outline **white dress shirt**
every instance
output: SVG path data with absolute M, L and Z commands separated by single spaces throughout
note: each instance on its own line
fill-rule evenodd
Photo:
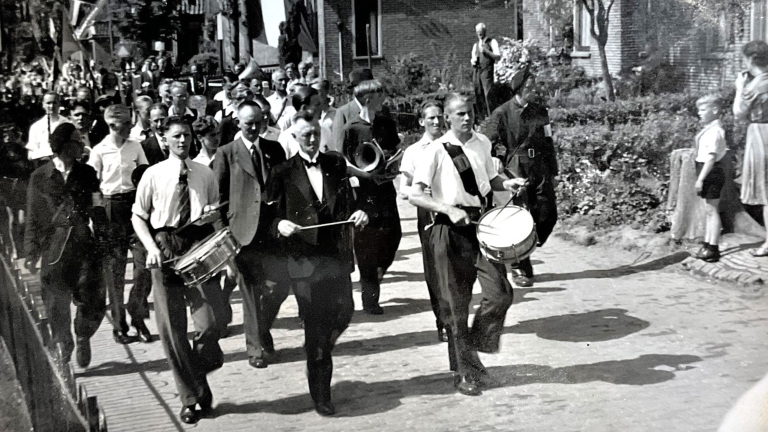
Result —
M 143 164 L 148 164 L 143 148 L 137 141 L 129 138 L 118 148 L 111 135 L 107 135 L 102 142 L 92 148 L 88 164 L 94 168 L 100 181 L 100 188 L 104 196 L 109 196 L 133 191 L 135 188 L 131 180 L 131 175 L 136 167 Z
M 466 192 L 458 171 L 455 167 L 452 159 L 444 147 L 445 142 L 461 146 L 473 170 L 480 194 L 487 195 L 491 190 L 490 181 L 498 176 L 491 157 L 491 143 L 485 135 L 473 132 L 472 137 L 463 145 L 451 131 L 434 141 L 425 148 L 422 154 L 421 160 L 416 166 L 414 175 L 413 184 L 419 183 L 431 188 L 432 196 L 436 201 L 454 206 L 458 205 L 480 207 L 481 203 L 479 198 Z
M 270 110 L 271 116 L 273 121 L 278 122 L 280 114 L 282 110 L 283 104 L 287 97 L 282 97 L 276 92 L 266 98 L 270 105 Z
M 61 124 L 70 122 L 64 116 L 60 116 L 55 120 L 51 119 L 49 130 L 48 115 L 35 122 L 30 126 L 26 148 L 28 151 L 28 159 L 33 160 L 42 158 L 52 156 L 52 151 L 50 146 L 49 137 L 50 133 L 54 130 Z
M 474 67 L 479 61 L 479 57 L 482 53 L 478 46 L 479 42 L 475 42 L 472 48 L 471 63 Z M 491 51 L 496 55 L 501 55 L 498 42 L 494 39 L 490 40 Z
M 147 169 L 137 187 L 136 200 L 132 208 L 132 213 L 148 221 L 153 228 L 157 229 L 165 227 L 178 227 L 180 216 L 179 205 L 180 201 L 176 187 L 178 183 L 181 166 L 181 160 L 171 152 L 169 158 Z M 196 220 L 203 214 L 203 210 L 207 205 L 218 206 L 219 200 L 219 188 L 215 175 L 211 169 L 206 166 L 187 159 L 185 162 L 188 169 L 188 179 L 190 210 L 190 220 Z
M 213 160 L 215 159 L 216 153 L 209 157 L 206 152 L 205 150 L 201 150 L 199 154 L 193 160 L 193 161 L 209 167 Z
M 315 193 L 317 198 L 321 201 L 323 200 L 323 174 L 319 165 L 312 166 L 308 166 L 305 164 L 304 166 L 312 188 Z M 319 152 L 316 153 L 312 159 L 304 152 L 299 149 L 298 154 L 303 160 L 312 163 L 317 163 Z
M 145 135 L 143 127 L 140 120 L 132 128 L 130 132 L 129 138 L 130 138 L 140 143 L 146 139 L 148 135 Z

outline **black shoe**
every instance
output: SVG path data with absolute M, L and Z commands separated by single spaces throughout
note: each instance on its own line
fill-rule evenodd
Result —
M 137 336 L 140 341 L 144 343 L 148 343 L 152 342 L 152 336 L 150 330 L 146 326 L 146 325 L 143 321 L 139 321 L 133 324 L 133 325 L 136 330 Z
M 114 329 L 116 330 L 113 330 L 113 338 L 117 344 L 126 344 L 130 343 L 132 339 L 131 337 L 126 334 L 128 333 L 121 330 Z
M 384 312 L 382 307 L 378 305 L 374 305 L 369 307 L 364 307 L 364 311 L 372 315 L 382 315 Z
M 184 406 L 180 412 L 179 416 L 182 422 L 188 424 L 195 424 L 199 419 L 198 413 L 195 408 L 195 406 Z
M 268 367 L 268 363 L 266 359 L 262 358 L 258 358 L 252 357 L 253 358 L 249 358 L 249 364 L 251 367 L 258 368 L 266 368 Z
M 438 336 L 438 340 L 441 342 L 448 342 L 448 334 L 446 329 L 442 325 L 438 325 L 437 330 Z
M 79 367 L 83 368 L 87 368 L 91 361 L 91 349 L 90 342 L 89 338 L 83 337 L 77 337 L 76 356 L 76 360 Z
M 329 401 L 324 402 L 315 402 L 314 406 L 317 413 L 322 416 L 331 416 L 335 414 L 335 406 Z
M 720 256 L 719 249 L 715 249 L 715 247 L 710 245 L 708 248 L 706 244 L 694 254 L 695 258 L 702 260 L 706 262 L 715 262 L 719 261 Z
M 515 274 L 512 276 L 512 280 L 515 285 L 519 287 L 529 287 L 533 286 L 533 282 L 534 282 L 532 277 L 529 277 L 522 274 Z
M 478 385 L 477 381 L 465 375 L 454 375 L 454 388 L 462 394 L 470 396 L 477 396 L 482 394 L 482 393 Z
M 199 399 L 198 398 L 198 403 L 200 407 L 199 413 L 200 417 L 205 417 L 211 414 L 213 407 L 213 397 L 211 391 L 207 390 L 205 394 Z

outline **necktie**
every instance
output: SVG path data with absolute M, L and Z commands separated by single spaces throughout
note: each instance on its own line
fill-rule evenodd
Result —
M 304 163 L 305 167 L 309 168 L 312 167 L 316 167 L 320 164 L 319 163 L 317 160 L 313 162 L 308 161 L 304 159 L 302 159 Z
M 256 170 L 257 177 L 262 187 L 264 183 L 263 178 L 263 172 L 260 154 L 255 145 L 251 146 L 251 155 L 254 166 L 255 172 Z
M 178 226 L 181 227 L 190 221 L 191 210 L 188 183 L 188 169 L 184 161 L 182 159 L 178 182 L 176 188 L 179 199 L 179 204 L 178 208 L 180 217 Z

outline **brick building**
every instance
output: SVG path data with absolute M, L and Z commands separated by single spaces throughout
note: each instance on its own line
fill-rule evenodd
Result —
M 518 13 L 522 0 L 499 0 L 478 2 L 467 0 L 442 0 L 438 2 L 424 2 L 408 0 L 318 0 L 318 12 L 319 66 L 323 75 L 332 80 L 339 79 L 341 70 L 344 77 L 354 68 L 367 67 L 366 24 L 370 25 L 372 65 L 375 74 L 382 71 L 387 63 L 412 53 L 425 60 L 443 58 L 450 53 L 455 53 L 459 59 L 465 59 L 468 68 L 471 49 L 476 39 L 474 28 L 477 23 L 486 22 L 491 36 L 516 37 L 520 35 L 522 16 Z
M 768 38 L 768 0 L 755 0 L 747 10 L 736 7 L 722 11 L 708 21 L 694 20 L 694 12 L 683 1 L 663 0 L 616 0 L 610 16 L 609 35 L 606 50 L 608 65 L 612 74 L 617 75 L 643 63 L 643 56 L 656 54 L 685 73 L 687 90 L 702 91 L 715 89 L 732 84 L 738 72 L 743 69 L 740 52 L 741 46 L 751 40 Z M 597 45 L 589 33 L 589 14 L 582 8 L 580 0 L 574 0 L 573 26 L 574 36 L 573 64 L 584 68 L 589 75 L 597 76 L 601 75 L 600 60 Z M 559 29 L 551 28 L 549 19 L 540 11 L 537 0 L 523 0 L 522 15 L 524 26 L 524 36 L 538 41 L 541 46 L 546 48 L 562 44 Z

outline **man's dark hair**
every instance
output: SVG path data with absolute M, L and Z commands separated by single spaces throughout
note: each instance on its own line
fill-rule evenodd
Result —
M 317 90 L 311 87 L 307 86 L 303 86 L 296 88 L 291 97 L 291 104 L 296 111 L 300 111 L 301 107 L 304 105 L 309 105 L 312 97 L 313 96 L 318 94 Z
M 90 115 L 91 111 L 91 106 L 88 102 L 79 101 L 75 100 L 77 101 L 73 101 L 70 105 L 70 113 L 74 112 L 75 109 L 79 107 L 85 109 Z
M 50 134 L 50 143 L 51 151 L 55 154 L 60 154 L 71 139 L 73 134 L 76 130 L 75 124 L 67 123 L 62 123 Z
M 768 44 L 761 40 L 756 40 L 746 43 L 742 49 L 742 52 L 745 57 L 750 58 L 755 65 L 759 67 L 764 67 L 768 66 Z

